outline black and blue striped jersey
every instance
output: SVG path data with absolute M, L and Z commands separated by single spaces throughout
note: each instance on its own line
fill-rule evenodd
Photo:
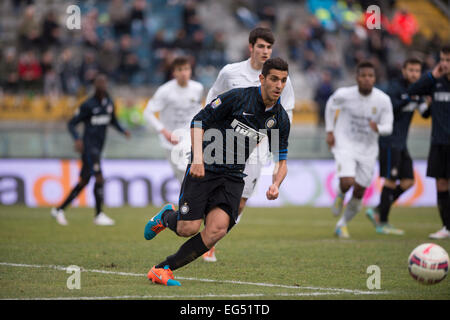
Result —
M 432 123 L 431 144 L 435 144 L 450 145 L 450 81 L 446 76 L 436 79 L 433 76 L 431 72 L 427 72 L 407 90 L 410 95 L 429 95 L 432 97 L 431 110 Z
M 83 102 L 72 119 L 68 123 L 68 128 L 71 135 L 74 139 L 79 139 L 80 137 L 76 129 L 77 125 L 82 122 L 84 125 L 83 141 L 84 147 L 84 152 L 100 154 L 102 151 L 106 137 L 106 133 L 108 125 L 112 125 L 120 132 L 124 133 L 124 130 L 116 118 L 114 104 L 111 98 L 107 95 L 100 100 L 97 96 L 94 95 Z
M 220 95 L 203 108 L 191 121 L 191 127 L 199 127 L 205 130 L 203 142 L 203 151 L 205 170 L 228 173 L 237 176 L 244 177 L 245 162 L 258 143 L 268 137 L 269 149 L 273 154 L 276 161 L 287 159 L 288 151 L 288 140 L 290 129 L 290 123 L 288 115 L 278 100 L 274 106 L 267 110 L 262 98 L 260 87 L 249 87 L 233 89 Z
M 407 137 L 414 111 L 417 109 L 419 104 L 424 102 L 423 98 L 417 96 L 413 97 L 410 96 L 407 91 L 409 84 L 405 78 L 395 80 L 390 83 L 387 91 L 386 92 L 390 97 L 393 107 L 394 118 L 392 134 L 387 136 L 379 136 L 379 146 L 386 148 L 392 147 L 398 149 L 407 149 Z

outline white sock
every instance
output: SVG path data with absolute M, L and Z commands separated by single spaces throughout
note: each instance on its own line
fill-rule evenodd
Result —
M 338 222 L 336 226 L 339 227 L 346 226 L 348 222 L 352 220 L 356 214 L 360 211 L 362 199 L 359 199 L 352 197 L 350 201 L 348 203 L 345 209 L 344 213 Z

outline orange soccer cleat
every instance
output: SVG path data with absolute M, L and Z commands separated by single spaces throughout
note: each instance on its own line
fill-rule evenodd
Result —
M 164 268 L 156 268 L 154 265 L 149 271 L 147 275 L 148 279 L 152 281 L 154 283 L 162 284 L 168 286 L 181 286 L 180 282 L 174 280 L 173 272 L 169 269 L 169 266 L 165 266 Z
M 215 247 L 213 246 L 210 250 L 203 254 L 203 260 L 209 262 L 216 262 L 217 260 L 217 259 L 215 255 Z

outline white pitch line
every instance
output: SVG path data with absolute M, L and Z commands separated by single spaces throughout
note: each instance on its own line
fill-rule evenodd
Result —
M 221 280 L 197 278 L 185 277 L 178 277 L 177 275 L 176 279 L 183 280 L 204 282 L 223 283 L 243 285 L 247 285 L 269 287 L 274 287 L 288 289 L 299 289 L 323 291 L 328 291 L 340 293 L 346 293 L 358 295 L 367 295 L 386 294 L 390 292 L 386 291 L 368 291 L 352 289 L 334 288 L 329 288 L 305 286 L 287 285 L 267 283 L 254 282 L 250 282 L 234 280 Z M 1 265 L 16 267 L 41 268 L 49 268 L 63 271 L 67 270 L 67 267 L 54 265 L 36 265 L 16 263 L 0 262 L 0 266 Z M 147 274 L 130 273 L 124 272 L 110 271 L 94 269 L 87 269 L 81 268 L 81 271 L 86 272 L 106 274 L 119 275 L 126 276 L 145 277 Z
M 198 298 L 196 299 L 209 298 L 239 298 L 262 297 L 281 296 L 279 297 L 299 296 L 313 296 L 334 295 L 338 295 L 341 293 L 333 292 L 312 292 L 310 293 L 285 293 L 263 294 L 254 293 L 242 294 L 216 294 L 194 295 L 135 295 L 113 296 L 85 297 L 60 297 L 28 298 L 24 298 L 0 299 L 1 300 L 98 300 L 131 299 L 191 299 Z

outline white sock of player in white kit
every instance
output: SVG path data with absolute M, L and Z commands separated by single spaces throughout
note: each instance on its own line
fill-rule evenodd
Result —
M 336 226 L 339 227 L 345 226 L 351 220 L 352 220 L 355 215 L 360 211 L 361 207 L 362 199 L 358 199 L 354 197 L 352 197 L 350 201 L 348 203 L 342 216 L 338 222 Z

